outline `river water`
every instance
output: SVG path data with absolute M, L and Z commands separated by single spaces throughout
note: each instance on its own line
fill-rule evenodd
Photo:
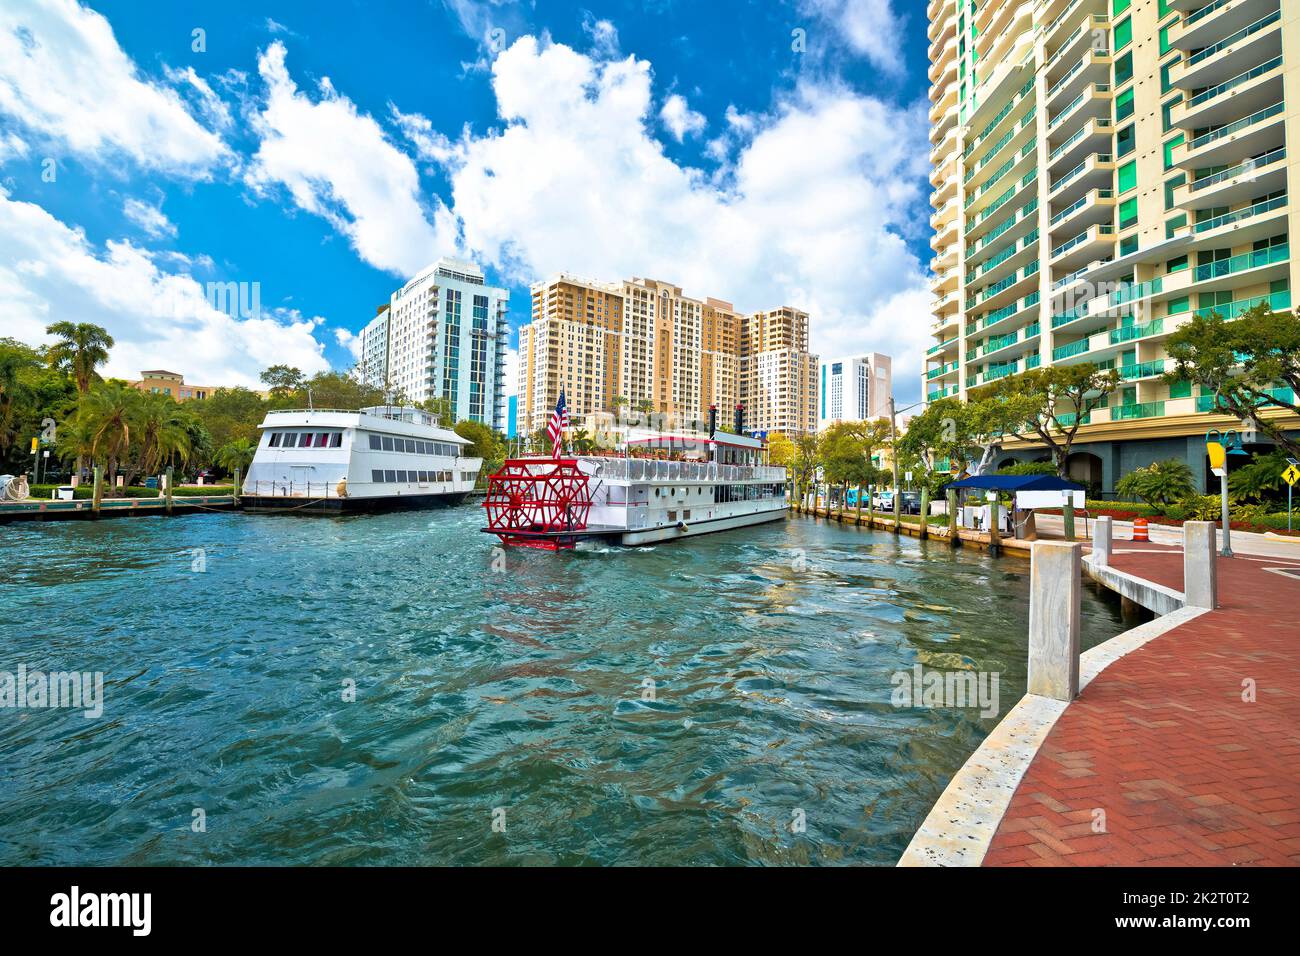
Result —
M 228 514 L 0 526 L 0 670 L 104 672 L 102 717 L 66 709 L 0 708 L 0 864 L 893 864 L 951 776 L 1025 689 L 1028 564 L 804 518 L 638 549 L 595 547 L 565 554 L 495 549 L 476 506 L 437 511 L 336 519 Z M 971 670 L 998 675 L 998 714 L 986 717 L 976 707 L 894 707 L 892 676 L 920 664 L 925 671 Z M 1085 647 L 1123 630 L 1116 606 L 1086 588 L 1083 606 Z

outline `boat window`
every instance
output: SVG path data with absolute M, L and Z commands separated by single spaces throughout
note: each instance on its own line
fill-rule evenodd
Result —
M 315 439 L 314 447 L 328 447 L 330 438 L 329 433 L 317 433 Z
M 396 482 L 396 471 L 389 469 L 384 472 L 386 482 Z
M 274 432 L 270 434 L 270 438 L 268 443 L 268 447 L 279 447 L 283 436 L 281 432 Z
M 394 451 L 393 439 L 388 436 L 383 436 L 382 441 L 383 451 Z
M 371 450 L 382 450 L 382 444 L 380 436 L 376 434 L 369 434 L 369 446 Z
M 381 483 L 384 481 L 384 474 L 382 470 L 372 470 L 372 482 Z
M 404 470 L 398 470 L 396 475 L 398 483 L 403 483 L 408 480 L 407 476 L 407 472 Z
M 332 448 L 337 448 L 341 447 L 342 441 L 342 432 L 331 433 L 329 447 Z
M 405 439 L 405 448 L 406 452 L 414 454 L 416 451 L 415 445 L 415 441 L 410 439 Z
M 283 445 L 284 448 L 292 448 L 296 446 L 298 434 L 293 432 L 287 432 L 284 434 Z

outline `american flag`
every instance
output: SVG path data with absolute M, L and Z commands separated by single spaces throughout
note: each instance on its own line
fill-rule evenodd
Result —
M 561 389 L 555 410 L 548 425 L 547 432 L 553 446 L 553 457 L 561 458 L 563 431 L 569 427 L 569 417 L 564 393 Z

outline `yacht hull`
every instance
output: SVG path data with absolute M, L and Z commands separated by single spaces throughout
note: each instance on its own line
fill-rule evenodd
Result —
M 296 498 L 288 496 L 242 495 L 239 502 L 243 511 L 253 513 L 266 513 L 316 515 L 331 515 L 377 513 L 394 511 L 419 510 L 451 506 L 462 503 L 468 495 L 467 491 L 427 494 L 406 494 L 402 495 L 309 499 Z

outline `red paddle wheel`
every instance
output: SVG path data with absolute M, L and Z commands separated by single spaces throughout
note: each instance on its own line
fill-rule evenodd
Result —
M 526 458 L 506 460 L 499 471 L 491 475 L 484 505 L 488 520 L 486 531 L 496 534 L 502 543 L 553 550 L 573 547 L 579 535 L 572 534 L 585 530 L 592 502 L 588 476 L 580 471 L 575 459 Z

